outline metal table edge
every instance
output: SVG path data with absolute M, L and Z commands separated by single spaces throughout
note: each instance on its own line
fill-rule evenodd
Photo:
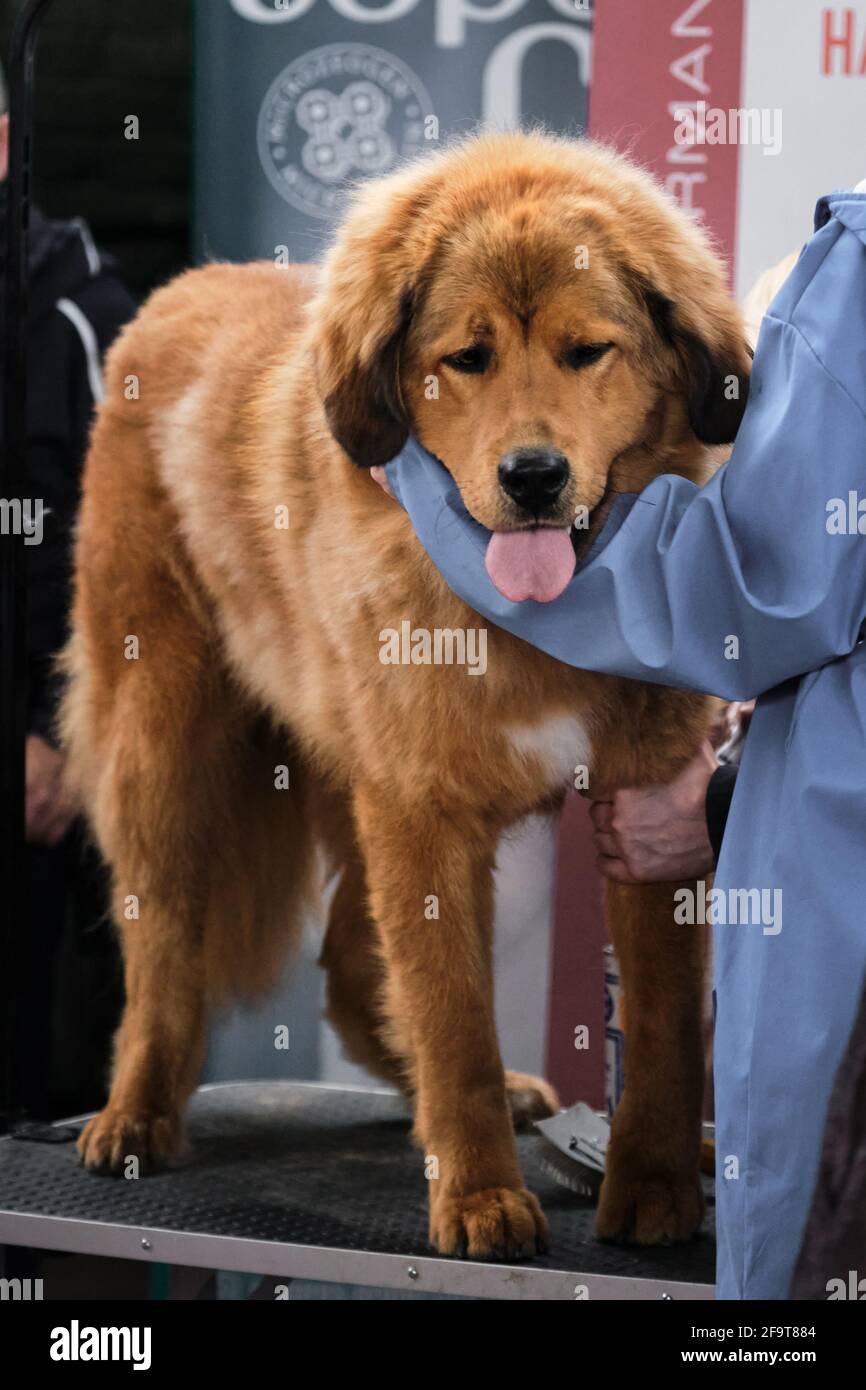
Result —
M 304 1279 L 499 1300 L 585 1301 L 612 1300 L 712 1300 L 715 1288 L 708 1284 L 621 1277 L 535 1267 L 531 1264 L 510 1265 L 446 1259 L 431 1256 L 407 1256 L 321 1246 L 298 1245 L 203 1233 L 187 1232 L 0 1210 L 0 1243 L 58 1251 L 193 1267 L 255 1273 L 276 1278 Z

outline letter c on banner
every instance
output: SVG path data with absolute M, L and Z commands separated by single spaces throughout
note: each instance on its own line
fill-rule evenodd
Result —
M 568 43 L 577 54 L 580 79 L 585 87 L 589 84 L 591 40 L 588 28 L 549 22 L 531 25 L 515 31 L 502 41 L 492 52 L 485 68 L 483 83 L 483 120 L 498 129 L 512 129 L 520 125 L 522 116 L 521 81 L 523 62 L 527 52 L 537 42 L 553 38 Z
M 479 8 L 473 0 L 439 0 L 437 9 L 436 42 L 439 47 L 462 47 L 466 43 L 466 20 L 487 23 L 494 23 L 511 17 L 525 5 L 526 0 L 495 0 L 495 4 Z
M 231 7 L 243 18 L 256 23 L 263 24 L 281 23 L 299 18 L 311 9 L 316 0 L 229 0 Z
M 385 5 L 373 10 L 360 0 L 329 0 L 335 11 L 347 18 L 366 23 L 381 23 L 402 18 L 416 7 L 418 0 L 391 0 Z

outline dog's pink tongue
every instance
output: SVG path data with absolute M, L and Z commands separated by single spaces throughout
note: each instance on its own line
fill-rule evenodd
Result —
M 551 602 L 563 592 L 573 575 L 575 566 L 575 555 L 568 530 L 540 528 L 506 533 L 494 532 L 488 544 L 486 555 L 486 568 L 491 581 L 503 596 L 516 603 L 530 598 L 540 602 Z

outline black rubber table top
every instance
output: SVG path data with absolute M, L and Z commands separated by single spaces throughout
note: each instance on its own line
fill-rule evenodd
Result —
M 193 1153 L 183 1166 L 130 1180 L 93 1175 L 80 1168 L 73 1142 L 51 1143 L 9 1138 L 0 1139 L 0 1215 L 4 1211 L 349 1250 L 416 1256 L 432 1253 L 427 1241 L 426 1190 L 422 1158 L 409 1139 L 410 1122 L 402 1098 L 386 1093 L 270 1081 L 221 1085 L 199 1090 L 190 1103 L 188 1121 Z M 711 1284 L 714 1276 L 714 1246 L 709 1223 L 703 1235 L 684 1246 L 647 1248 L 601 1244 L 593 1236 L 594 1205 L 557 1184 L 539 1164 L 539 1139 L 522 1135 L 518 1141 L 526 1182 L 542 1201 L 551 1227 L 551 1253 L 532 1262 L 535 1267 L 635 1278 L 652 1278 Z

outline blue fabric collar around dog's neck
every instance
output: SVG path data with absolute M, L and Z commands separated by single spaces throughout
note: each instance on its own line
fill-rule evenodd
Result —
M 485 556 L 491 533 L 469 514 L 453 476 L 437 457 L 424 448 L 416 438 L 410 435 L 400 453 L 386 465 L 386 474 L 393 491 L 410 518 L 417 537 L 448 585 L 460 598 L 496 624 L 538 648 L 567 661 L 569 612 L 568 597 L 574 586 L 573 579 L 560 597 L 547 605 L 530 600 L 520 603 L 510 602 L 499 593 L 486 573 Z M 618 495 L 600 533 L 577 567 L 578 573 L 608 544 L 634 505 L 637 493 Z

